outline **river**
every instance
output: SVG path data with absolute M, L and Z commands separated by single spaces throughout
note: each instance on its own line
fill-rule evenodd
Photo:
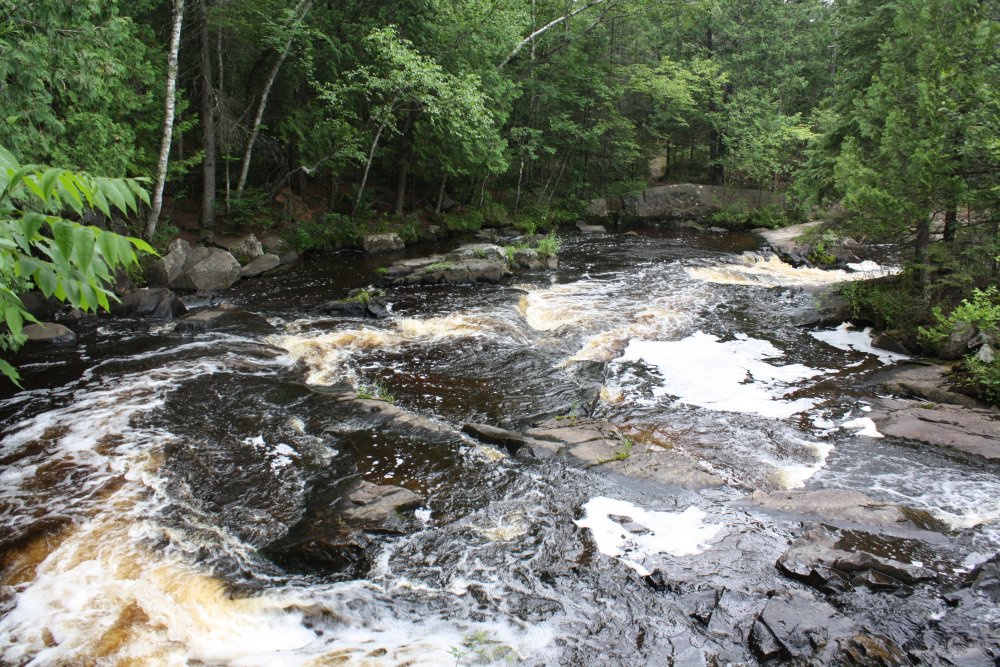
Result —
M 775 593 L 809 588 L 780 574 L 774 563 L 806 529 L 800 519 L 763 512 L 746 502 L 751 493 L 789 489 L 849 489 L 928 513 L 944 527 L 909 540 L 897 560 L 918 561 L 936 571 L 937 581 L 893 592 L 862 588 L 826 598 L 845 616 L 905 648 L 914 662 L 968 664 L 969 646 L 990 639 L 997 650 L 1000 606 L 980 597 L 974 608 L 954 612 L 945 595 L 1000 546 L 1000 478 L 995 463 L 879 436 L 866 416 L 871 395 L 862 380 L 901 357 L 870 348 L 867 334 L 842 328 L 817 332 L 797 325 L 813 299 L 811 288 L 846 276 L 788 266 L 756 255 L 758 237 L 645 229 L 638 235 L 566 235 L 557 270 L 518 277 L 503 285 L 399 287 L 386 291 L 392 317 L 374 322 L 317 315 L 314 307 L 374 281 L 385 260 L 346 253 L 308 259 L 283 273 L 241 283 L 221 297 L 259 317 L 243 325 L 196 335 L 177 334 L 172 323 L 103 318 L 83 326 L 76 346 L 17 356 L 27 388 L 0 401 L 0 615 L 0 663 L 13 665 L 654 664 L 758 664 L 748 641 L 754 619 Z M 520 430 L 545 419 L 569 419 L 594 417 L 681 453 L 721 483 L 693 490 L 588 468 L 563 457 L 515 457 L 458 432 L 467 421 Z M 418 507 L 403 512 L 398 529 L 366 534 L 353 558 L 335 562 L 289 556 L 279 548 L 292 535 L 338 522 L 331 509 L 357 480 L 406 488 L 422 497 Z M 391 394 L 397 407 L 441 426 L 436 432 L 395 427 L 350 410 L 337 398 L 361 385 Z

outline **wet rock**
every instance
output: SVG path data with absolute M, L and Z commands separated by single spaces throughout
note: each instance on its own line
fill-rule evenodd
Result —
M 226 289 L 236 282 L 240 278 L 241 267 L 238 261 L 227 251 L 217 248 L 199 247 L 192 250 L 186 259 L 178 276 L 170 282 L 170 287 L 174 288 L 208 292 Z
M 340 510 L 344 520 L 361 529 L 377 531 L 394 530 L 399 529 L 398 511 L 419 505 L 423 500 L 421 496 L 405 488 L 385 485 L 381 486 L 362 481 L 348 496 Z
M 269 545 L 261 551 L 264 555 L 287 571 L 325 574 L 330 573 L 341 573 L 352 578 L 360 578 L 366 576 L 371 564 L 367 551 L 373 544 L 372 538 L 359 531 L 351 531 L 342 527 L 330 528 L 324 525 L 316 526 L 304 526 L 300 524 L 295 527 L 283 538 Z
M 721 479 L 699 468 L 697 462 L 683 454 L 652 443 L 638 443 L 624 437 L 615 425 L 598 420 L 574 418 L 548 421 L 526 431 L 525 435 L 533 440 L 532 447 L 537 455 L 545 454 L 567 456 L 583 464 L 606 471 L 667 486 L 677 486 L 687 489 L 703 489 L 723 485 Z
M 365 235 L 362 239 L 362 246 L 365 251 L 370 254 L 378 254 L 403 250 L 405 247 L 405 243 L 401 237 L 395 233 L 387 233 L 383 234 Z
M 852 621 L 838 613 L 833 607 L 803 591 L 792 590 L 782 594 L 777 594 L 770 599 L 758 617 L 751 632 L 751 648 L 761 661 L 779 658 L 783 660 L 817 661 L 821 664 L 835 664 L 841 641 L 849 641 L 856 633 L 856 626 Z
M 873 336 L 871 342 L 873 347 L 904 355 L 911 355 L 912 351 L 908 349 L 905 345 L 893 337 L 885 333 L 881 333 Z
M 111 313 L 118 316 L 137 317 L 149 317 L 159 319 L 171 319 L 185 313 L 186 309 L 184 305 L 174 292 L 165 288 L 144 288 L 125 295 L 120 302 L 111 305 Z
M 388 317 L 387 305 L 381 290 L 370 291 L 366 290 L 356 290 L 345 299 L 328 302 L 318 307 L 319 311 L 329 315 L 340 317 L 365 318 L 379 319 Z
M 29 344 L 40 344 L 59 345 L 70 344 L 76 341 L 77 336 L 73 331 L 64 325 L 56 323 L 46 322 L 40 322 L 24 325 L 22 332 L 26 337 Z
M 244 266 L 241 270 L 241 278 L 248 278 L 255 277 L 276 268 L 282 264 L 281 259 L 278 255 L 271 253 L 266 253 L 257 257 Z
M 582 234 L 604 234 L 608 232 L 603 225 L 596 225 L 588 224 L 582 221 L 578 221 L 575 226 Z
M 778 256 L 794 266 L 810 265 L 808 258 L 813 249 L 811 244 L 800 239 L 804 236 L 815 234 L 815 230 L 823 226 L 824 222 L 818 221 L 795 225 L 773 230 L 766 230 L 759 232 Z
M 457 431 L 446 425 L 382 400 L 358 398 L 354 393 L 342 393 L 333 395 L 339 406 L 363 415 L 365 423 L 369 428 L 392 428 L 411 433 L 420 432 L 427 436 L 450 439 L 460 437 Z M 327 426 L 324 430 L 329 433 L 351 432 L 358 429 L 354 423 L 335 423 Z
M 497 283 L 511 273 L 505 250 L 499 246 L 488 244 L 470 244 L 461 247 L 445 256 L 438 255 L 424 258 L 398 261 L 384 271 L 385 281 L 392 285 L 447 284 L 476 283 L 482 282 Z
M 874 404 L 870 416 L 881 433 L 937 446 L 945 447 L 993 460 L 1000 459 L 1000 410 L 961 407 L 953 405 L 929 405 L 923 402 L 903 399 L 881 398 Z
M 221 329 L 234 329 L 256 333 L 266 334 L 274 332 L 274 327 L 263 318 L 258 315 L 249 313 L 229 304 L 222 305 L 204 310 L 185 317 L 177 322 L 175 330 L 180 333 L 201 333 Z
M 995 556 L 994 558 L 976 567 L 970 575 L 971 581 L 969 588 L 983 595 L 995 603 L 1000 604 L 1000 556 Z
M 463 432 L 475 438 L 481 442 L 502 447 L 510 453 L 516 455 L 520 454 L 534 455 L 534 447 L 546 448 L 547 444 L 527 436 L 523 434 L 484 424 L 467 423 L 462 426 Z
M 475 238 L 486 243 L 493 244 L 498 241 L 499 235 L 495 229 L 480 229 L 474 235 Z
M 542 257 L 536 249 L 528 248 L 517 248 L 511 255 L 511 268 L 517 271 L 536 271 L 546 269 L 556 269 L 558 266 L 558 258 L 554 256 Z
M 868 383 L 887 393 L 909 398 L 916 398 L 935 403 L 951 404 L 974 408 L 987 407 L 973 398 L 950 390 L 948 374 L 952 370 L 952 365 L 920 364 L 903 364 L 898 366 L 885 369 L 872 376 Z
M 776 566 L 783 574 L 825 592 L 852 590 L 856 587 L 867 587 L 873 590 L 893 590 L 923 582 L 935 580 L 937 575 L 927 568 L 860 550 L 844 548 L 840 535 L 823 528 L 814 528 L 803 535 L 778 559 Z
M 755 492 L 749 502 L 761 509 L 797 515 L 817 516 L 827 522 L 836 522 L 882 528 L 925 529 L 927 526 L 916 524 L 913 513 L 898 505 L 877 501 L 857 491 L 836 489 L 825 489 L 816 491 L 806 491 L 798 490 L 767 493 Z

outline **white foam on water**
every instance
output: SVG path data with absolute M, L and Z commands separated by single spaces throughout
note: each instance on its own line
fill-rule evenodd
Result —
M 834 445 L 825 443 L 815 443 L 804 441 L 798 441 L 812 452 L 814 458 L 811 462 L 805 463 L 786 464 L 779 467 L 779 474 L 782 488 L 789 490 L 804 487 L 807 481 L 826 466 L 828 457 L 834 449 Z
M 879 274 L 874 274 L 870 271 L 857 271 L 829 270 L 805 267 L 794 267 L 774 255 L 763 257 L 754 253 L 744 253 L 737 262 L 716 265 L 709 267 L 690 267 L 685 270 L 691 277 L 707 282 L 718 284 L 751 286 L 768 288 L 775 287 L 815 286 L 870 279 L 883 275 L 890 275 L 891 269 L 883 269 L 879 267 Z M 866 269 L 879 266 L 872 263 L 863 265 Z
M 317 333 L 303 331 L 312 321 L 300 320 L 289 327 L 290 334 L 267 337 L 267 342 L 286 351 L 291 361 L 303 363 L 307 369 L 306 383 L 316 385 L 331 385 L 344 382 L 356 385 L 358 381 L 357 374 L 350 362 L 359 355 L 372 350 L 396 350 L 410 343 L 427 344 L 451 339 L 502 336 L 524 342 L 528 340 L 524 333 L 503 319 L 484 312 L 470 311 L 440 317 L 403 319 L 392 322 L 390 328 L 347 328 Z
M 885 436 L 877 430 L 877 426 L 871 418 L 867 417 L 861 417 L 843 422 L 840 427 L 843 429 L 854 430 L 856 435 L 874 438 L 882 438 Z
M 850 270 L 863 274 L 866 279 L 871 279 L 900 274 L 902 270 L 899 266 L 888 266 L 879 264 L 871 260 L 866 260 L 856 263 L 848 263 L 847 266 Z
M 583 505 L 584 518 L 576 521 L 576 525 L 590 530 L 598 550 L 605 555 L 619 559 L 642 576 L 647 576 L 651 572 L 641 563 L 645 558 L 659 554 L 668 554 L 680 557 L 700 554 L 708 548 L 708 544 L 724 527 L 719 524 L 705 524 L 705 511 L 693 506 L 681 512 L 667 512 L 646 510 L 626 501 L 596 496 Z M 644 533 L 632 532 L 613 519 L 612 516 L 625 516 L 648 531 Z
M 641 362 L 656 369 L 662 377 L 662 383 L 653 389 L 654 396 L 675 396 L 680 403 L 721 411 L 754 414 L 776 419 L 784 419 L 814 407 L 818 401 L 806 397 L 787 401 L 784 397 L 796 390 L 796 384 L 827 372 L 800 364 L 774 365 L 764 360 L 780 359 L 784 354 L 769 342 L 738 334 L 735 340 L 722 342 L 714 335 L 699 332 L 687 338 L 677 341 L 650 341 L 632 340 L 621 357 L 616 362 Z
M 857 352 L 874 356 L 883 364 L 891 364 L 911 358 L 905 355 L 874 347 L 872 343 L 871 328 L 867 328 L 860 332 L 848 323 L 844 323 L 835 329 L 809 332 L 811 336 L 840 350 Z

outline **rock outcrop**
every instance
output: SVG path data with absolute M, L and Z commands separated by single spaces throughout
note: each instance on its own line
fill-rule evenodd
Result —
M 949 448 L 993 460 L 1000 459 L 1000 411 L 995 408 L 972 408 L 903 399 L 881 398 L 874 402 L 870 416 L 882 434 Z
M 592 201 L 587 212 L 593 217 L 602 218 L 608 217 L 650 219 L 703 221 L 725 206 L 739 205 L 749 210 L 762 205 L 780 203 L 781 197 L 770 192 L 755 190 L 738 190 L 721 186 L 685 184 L 658 186 L 620 196 L 608 197 Z
M 547 268 L 554 269 L 559 265 L 556 256 L 543 256 L 536 249 L 520 248 L 511 250 L 491 243 L 476 243 L 462 246 L 445 255 L 434 255 L 422 258 L 399 260 L 383 271 L 383 281 L 390 285 L 417 285 L 483 283 L 496 283 L 518 271 L 533 271 Z
M 823 489 L 815 491 L 796 490 L 767 493 L 756 491 L 748 502 L 762 510 L 818 519 L 835 525 L 860 526 L 871 528 L 908 531 L 921 530 L 944 530 L 943 526 L 928 513 L 895 504 L 877 501 L 857 491 L 842 489 Z
M 39 344 L 60 345 L 69 344 L 75 342 L 77 338 L 76 333 L 64 325 L 56 323 L 46 322 L 31 323 L 24 326 L 22 332 L 29 344 Z
M 180 333 L 202 333 L 213 330 L 230 329 L 251 333 L 264 334 L 274 333 L 274 327 L 263 318 L 253 313 L 249 313 L 229 304 L 223 304 L 216 307 L 209 308 L 187 316 L 177 322 L 175 330 Z
M 362 239 L 362 245 L 365 251 L 370 254 L 378 254 L 399 251 L 405 249 L 405 243 L 401 237 L 395 233 L 379 234 L 365 235 Z
M 130 293 L 121 298 L 120 302 L 111 304 L 111 313 L 118 316 L 135 317 L 148 317 L 158 319 L 172 319 L 187 312 L 183 303 L 174 292 L 165 288 L 143 288 Z
M 278 255 L 271 253 L 264 253 L 243 266 L 240 273 L 240 278 L 250 278 L 255 277 L 272 270 L 282 265 L 282 260 Z

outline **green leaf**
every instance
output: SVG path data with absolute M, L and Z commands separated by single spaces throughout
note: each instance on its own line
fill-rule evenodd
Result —
M 74 224 L 68 221 L 59 219 L 53 224 L 53 234 L 56 246 L 57 246 L 65 259 L 69 260 L 72 255 L 74 238 Z
M 4 318 L 11 334 L 17 336 L 21 334 L 24 320 L 21 308 L 16 305 L 10 305 L 5 309 Z
M 74 229 L 73 242 L 74 262 L 80 269 L 86 271 L 90 265 L 94 252 L 94 248 L 96 239 L 92 230 L 86 227 L 78 226 Z
M 1 358 L 0 361 L 0 372 L 10 380 L 14 384 L 18 387 L 24 389 L 20 382 L 20 377 L 15 368 Z
M 47 299 L 54 294 L 58 287 L 58 278 L 48 265 L 40 265 L 37 270 L 33 273 L 33 280 Z

